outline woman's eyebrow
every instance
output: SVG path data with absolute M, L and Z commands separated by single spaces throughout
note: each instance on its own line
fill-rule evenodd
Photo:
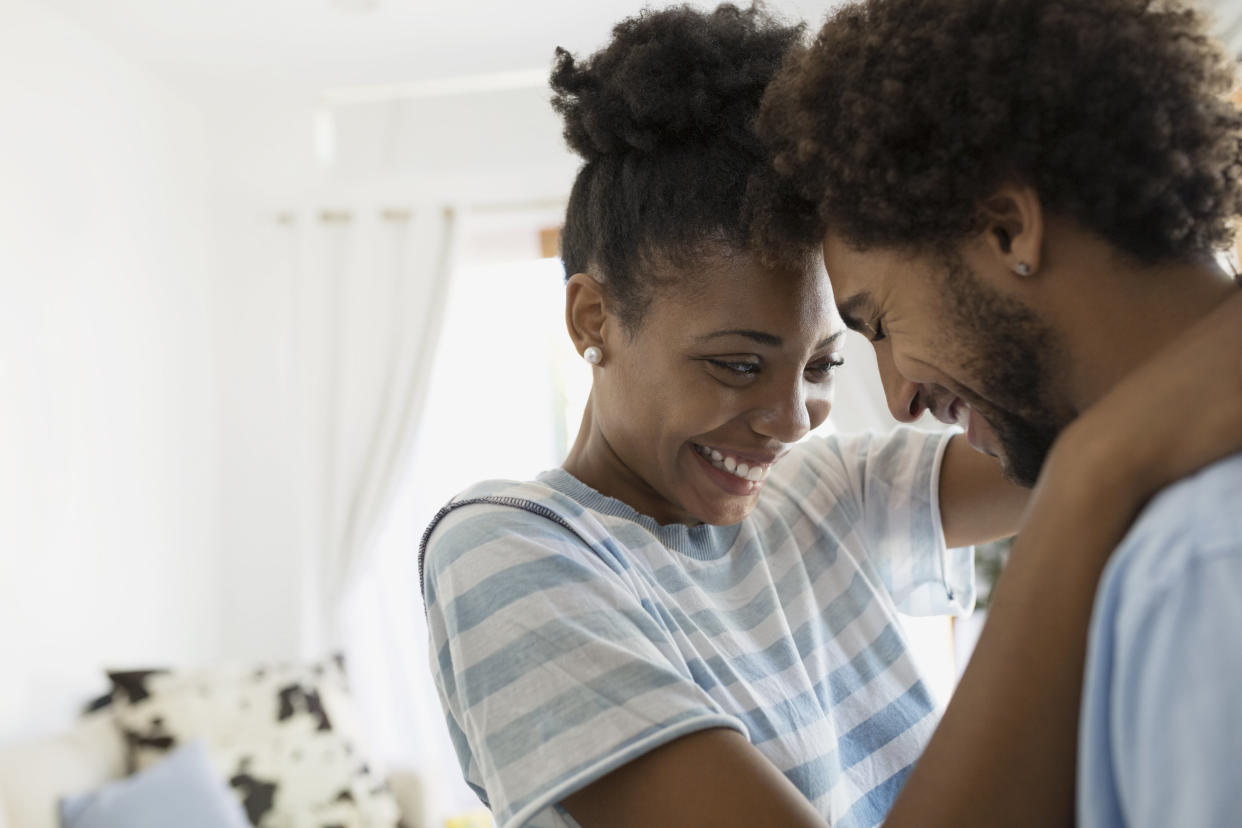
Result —
M 782 338 L 770 333 L 747 329 L 729 329 L 715 332 L 697 337 L 696 341 L 701 343 L 724 336 L 741 336 L 769 346 L 778 347 L 784 343 Z
M 727 336 L 742 336 L 772 347 L 780 347 L 783 343 L 783 338 L 766 332 L 747 329 L 727 329 L 696 337 L 696 341 L 701 343 L 717 338 Z M 829 336 L 816 345 L 816 350 L 827 347 L 844 336 L 845 331 L 841 330 Z

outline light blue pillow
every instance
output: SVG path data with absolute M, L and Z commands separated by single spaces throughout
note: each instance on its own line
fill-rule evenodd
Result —
M 61 800 L 60 819 L 61 828 L 235 828 L 251 828 L 239 801 L 212 768 L 204 744 L 193 742 L 177 750 L 157 764 L 131 777 L 110 783 L 95 791 Z

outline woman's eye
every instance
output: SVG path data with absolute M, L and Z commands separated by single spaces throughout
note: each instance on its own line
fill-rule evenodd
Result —
M 712 365 L 726 370 L 741 377 L 748 377 L 758 373 L 760 367 L 758 363 L 740 361 L 718 360 L 707 360 Z
M 883 323 L 881 319 L 877 318 L 872 327 L 872 333 L 871 342 L 877 342 L 886 338 L 886 334 L 883 327 Z
M 814 382 L 820 382 L 824 381 L 830 377 L 836 369 L 844 365 L 844 358 L 835 356 L 818 362 L 809 364 L 805 370 L 808 379 Z

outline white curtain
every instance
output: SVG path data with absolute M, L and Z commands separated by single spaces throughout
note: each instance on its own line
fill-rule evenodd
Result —
M 559 463 L 576 428 L 590 375 L 563 331 L 563 271 L 558 261 L 536 261 L 538 228 L 547 224 L 536 215 L 517 214 L 509 216 L 464 215 L 458 230 L 464 248 L 453 279 L 428 402 L 414 447 L 397 486 L 398 498 L 382 523 L 381 533 L 350 587 L 345 605 L 346 649 L 355 696 L 377 756 L 391 768 L 416 770 L 425 783 L 427 812 L 434 825 L 453 814 L 479 807 L 478 799 L 463 782 L 433 682 L 422 598 L 419 592 L 416 554 L 422 533 L 432 516 L 450 497 L 472 483 L 491 477 L 525 478 Z
M 344 644 L 343 598 L 372 542 L 410 448 L 423 406 L 455 254 L 457 219 L 453 208 L 430 207 L 416 210 L 388 209 L 311 210 L 286 225 L 292 286 L 289 354 L 291 443 L 296 447 L 295 476 L 300 561 L 302 652 L 313 658 Z

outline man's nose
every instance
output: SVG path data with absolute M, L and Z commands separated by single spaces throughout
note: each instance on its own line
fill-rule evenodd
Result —
M 912 423 L 921 416 L 926 407 L 920 395 L 921 386 L 908 380 L 898 372 L 887 349 L 876 348 L 877 362 L 888 406 L 893 417 L 903 423 Z

